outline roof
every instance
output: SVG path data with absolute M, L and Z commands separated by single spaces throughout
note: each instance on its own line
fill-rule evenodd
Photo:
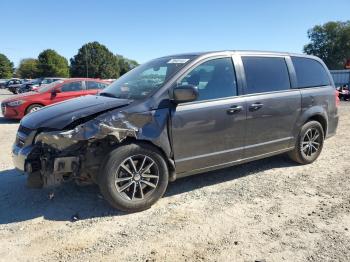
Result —
M 311 57 L 315 57 L 310 55 L 287 52 L 271 51 L 250 50 L 222 50 L 220 51 L 212 51 L 196 52 L 182 53 L 173 55 L 165 56 L 163 57 L 180 56 L 197 56 L 210 55 L 219 54 L 230 53 L 247 54 L 266 55 L 273 55 L 292 56 L 298 56 Z

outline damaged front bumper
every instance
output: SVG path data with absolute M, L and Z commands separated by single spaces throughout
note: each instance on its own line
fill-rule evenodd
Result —
M 111 117 L 108 122 L 94 119 L 85 123 L 76 125 L 70 129 L 60 130 L 43 130 L 39 132 L 36 130 L 30 130 L 22 126 L 18 131 L 15 143 L 12 149 L 13 162 L 16 168 L 30 176 L 32 175 L 41 178 L 41 183 L 44 187 L 60 185 L 64 181 L 73 179 L 85 181 L 96 182 L 96 177 L 101 163 L 107 152 L 118 143 L 120 143 L 128 137 L 137 138 L 138 129 L 122 118 L 120 113 L 119 118 Z M 24 134 L 21 130 L 25 130 Z
M 35 146 L 33 143 L 35 135 L 35 131 L 33 130 L 20 125 L 20 126 L 17 133 L 15 141 L 12 148 L 12 157 L 15 168 L 23 172 L 27 172 L 26 170 L 26 166 L 27 162 L 31 157 L 35 155 Z
M 75 156 L 57 157 L 51 160 L 51 161 L 40 156 L 41 151 L 39 147 L 34 145 L 28 146 L 21 148 L 15 144 L 12 149 L 12 157 L 15 168 L 20 171 L 23 172 L 29 176 L 33 175 L 40 177 L 42 186 L 52 186 L 59 185 L 65 180 L 64 177 L 65 174 L 71 174 L 75 173 L 79 170 L 80 162 L 79 157 Z
M 60 137 L 54 134 L 61 132 L 53 131 L 42 132 L 38 134 L 37 130 L 31 130 L 22 126 L 18 130 L 15 142 L 12 148 L 12 159 L 16 169 L 28 175 L 28 180 L 30 180 L 30 176 L 35 176 L 40 178 L 42 186 L 54 186 L 60 184 L 67 178 L 78 173 L 81 161 L 78 149 L 80 148 L 81 144 L 68 138 Z
M 30 175 L 41 176 L 43 186 L 56 186 L 67 180 L 75 179 L 77 181 L 97 183 L 97 178 L 101 165 L 107 154 L 127 139 L 147 141 L 164 150 L 165 156 L 169 157 L 171 153 L 168 132 L 167 134 L 168 116 L 167 108 L 156 111 L 129 114 L 124 112 L 119 112 L 96 117 L 85 122 L 78 121 L 69 125 L 63 130 L 30 130 L 24 127 L 20 127 L 16 140 L 12 150 L 13 161 L 16 168 Z M 26 134 L 22 134 L 21 130 L 25 130 Z M 172 163 L 168 158 L 170 165 Z
M 33 144 L 22 148 L 15 144 L 14 143 L 12 150 L 12 157 L 15 168 L 23 172 L 27 172 L 26 169 L 26 161 L 32 152 L 34 148 Z

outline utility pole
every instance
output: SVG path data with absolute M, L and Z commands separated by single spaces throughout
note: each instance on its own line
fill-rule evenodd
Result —
M 86 68 L 86 78 L 88 78 L 88 60 L 87 53 L 86 44 L 84 48 L 85 50 L 85 54 Z

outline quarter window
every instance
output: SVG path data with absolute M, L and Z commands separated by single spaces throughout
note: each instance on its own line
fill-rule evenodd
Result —
M 82 82 L 80 81 L 76 82 L 72 82 L 65 84 L 61 86 L 61 91 L 64 92 L 79 91 L 83 89 Z
M 242 58 L 246 79 L 247 85 L 246 94 L 259 93 L 277 91 L 286 90 L 290 88 L 290 84 L 289 75 L 286 63 L 284 58 L 280 57 L 248 57 L 242 57 Z
M 313 87 L 329 85 L 330 81 L 329 77 L 323 65 L 316 60 L 308 58 L 300 57 L 292 57 L 292 61 L 296 72 L 297 80 L 297 86 L 300 88 Z
M 237 87 L 235 73 L 233 65 L 231 58 L 219 58 L 202 63 L 191 71 L 180 81 L 180 85 L 190 84 L 198 87 L 199 95 L 198 100 L 205 100 L 222 98 L 229 97 L 237 95 Z

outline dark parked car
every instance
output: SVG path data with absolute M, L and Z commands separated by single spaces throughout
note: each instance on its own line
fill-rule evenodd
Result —
M 40 78 L 31 80 L 24 83 L 17 89 L 17 93 L 23 93 L 31 91 L 37 91 L 39 88 L 44 87 L 52 83 L 60 80 L 64 80 L 66 78 L 50 77 L 48 78 Z
M 6 88 L 10 91 L 15 94 L 17 93 L 17 89 L 24 83 L 24 80 L 20 79 L 11 79 L 9 80 L 5 83 L 4 88 Z
M 96 96 L 86 96 L 46 107 L 28 115 L 22 119 L 13 148 L 13 158 L 16 167 L 28 174 L 28 183 L 33 186 L 52 186 L 70 180 L 98 183 L 104 197 L 113 207 L 128 211 L 139 211 L 150 207 L 164 194 L 169 181 L 186 176 L 235 165 L 283 153 L 287 153 L 295 161 L 301 164 L 309 164 L 316 160 L 321 152 L 325 138 L 335 134 L 338 122 L 336 91 L 330 74 L 324 63 L 317 57 L 285 53 L 225 51 L 221 52 L 199 53 L 162 57 L 141 65 L 124 75 Z
M 23 83 L 18 87 L 16 91 L 17 91 L 17 94 L 32 91 L 32 86 L 35 85 L 39 85 L 40 81 L 40 79 L 32 79 L 34 80 L 29 80 Z
M 29 92 L 30 91 L 37 91 L 39 88 L 44 87 L 52 83 L 60 80 L 64 80 L 66 78 L 52 77 L 48 77 L 46 78 L 42 78 L 37 80 L 36 83 L 34 83 L 29 86 L 30 88 Z
M 0 89 L 2 89 L 6 88 L 6 84 L 8 80 L 6 79 L 0 79 Z

